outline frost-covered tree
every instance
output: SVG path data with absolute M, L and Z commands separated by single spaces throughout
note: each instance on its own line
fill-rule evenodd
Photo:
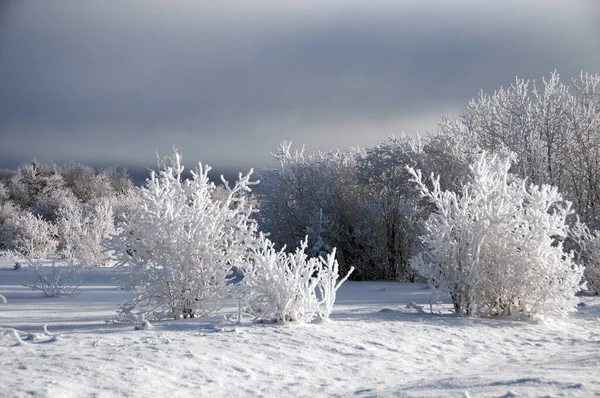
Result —
M 93 198 L 103 196 L 108 196 L 112 195 L 112 188 L 106 176 L 97 176 L 95 171 L 91 167 L 78 164 L 67 164 L 60 167 L 60 172 L 65 180 L 66 184 L 80 201 L 85 203 Z
M 399 137 L 391 136 L 386 142 L 365 150 L 364 155 L 357 159 L 357 179 L 360 193 L 356 198 L 361 205 L 358 213 L 359 217 L 353 232 L 355 240 L 363 248 L 356 263 L 357 272 L 364 279 L 377 279 L 414 281 L 414 274 L 408 262 L 418 244 L 416 237 L 419 232 L 419 221 L 423 216 L 423 210 L 418 196 L 409 182 L 409 175 L 405 168 L 406 165 L 421 165 L 424 157 L 421 138 L 413 140 L 403 135 Z
M 445 172 L 442 183 L 456 184 L 462 180 L 476 146 L 469 145 L 459 137 L 443 132 L 423 142 L 406 136 L 390 137 L 386 142 L 369 149 L 353 148 L 343 151 L 338 150 L 308 155 L 303 150 L 291 151 L 291 143 L 283 142 L 275 154 L 282 168 L 264 173 L 259 191 L 261 228 L 271 234 L 277 247 L 292 247 L 307 234 L 309 238 L 311 255 L 329 253 L 333 247 L 337 247 L 337 258 L 343 271 L 355 267 L 352 277 L 359 280 L 388 279 L 412 281 L 415 275 L 407 263 L 420 243 L 417 238 L 422 222 L 431 210 L 431 206 L 422 201 L 409 182 L 410 176 L 405 168 L 406 164 L 433 171 L 441 170 Z
M 95 201 L 95 202 L 107 200 L 111 208 L 112 208 L 114 224 L 116 225 L 127 217 L 128 214 L 139 206 L 140 199 L 138 195 L 138 191 L 136 189 L 132 189 L 132 190 L 126 193 L 106 198 L 101 198 Z
M 600 231 L 596 231 L 586 239 L 585 256 L 586 256 L 584 276 L 589 291 L 597 294 L 600 293 Z
M 292 247 L 306 235 L 311 243 L 310 255 L 329 253 L 333 247 L 337 247 L 337 257 L 343 270 L 348 271 L 353 265 L 356 269 L 353 275 L 358 279 L 409 279 L 405 271 L 409 256 L 406 252 L 404 237 L 408 237 L 409 233 L 400 223 L 411 204 L 410 200 L 403 200 L 398 194 L 409 177 L 403 168 L 406 163 L 402 155 L 410 156 L 405 150 L 407 140 L 393 140 L 369 151 L 359 148 L 321 152 L 311 155 L 305 154 L 304 150 L 292 151 L 290 142 L 283 142 L 274 155 L 280 163 L 280 169 L 264 173 L 263 184 L 260 188 L 261 227 L 271 234 L 278 247 L 286 246 Z M 394 170 L 400 170 L 405 181 L 398 182 L 401 178 Z M 406 260 L 402 261 L 402 252 Z M 406 189 L 413 196 L 412 190 Z
M 58 244 L 55 238 L 56 232 L 55 226 L 45 221 L 39 216 L 35 216 L 29 212 L 21 211 L 16 214 L 16 216 L 9 218 L 0 225 L 0 240 L 5 248 L 16 251 L 26 257 L 33 258 L 46 258 L 47 255 L 55 250 Z
M 104 179 L 108 181 L 112 189 L 116 195 L 127 195 L 132 191 L 134 187 L 130 177 L 125 168 L 114 166 L 108 168 L 101 171 L 99 175 L 104 176 Z
M 527 178 L 535 184 L 550 184 L 557 187 L 565 198 L 573 202 L 574 209 L 586 223 L 595 224 L 600 221 L 600 75 L 582 74 L 572 82 L 571 87 L 561 82 L 558 73 L 554 72 L 540 84 L 519 78 L 507 88 L 502 88 L 491 95 L 482 92 L 478 98 L 471 101 L 459 123 L 465 127 L 454 131 L 467 140 L 489 152 L 498 153 L 514 152 L 518 157 L 511 171 L 522 178 Z
M 558 166 L 563 169 L 564 183 L 558 187 L 567 194 L 567 198 L 573 201 L 577 213 L 585 223 L 596 229 L 600 228 L 600 75 L 581 74 L 578 79 L 573 80 L 573 93 L 569 100 L 569 104 L 567 116 L 567 144 L 559 147 L 565 159 L 564 164 Z
M 592 231 L 583 223 L 578 218 L 569 231 L 570 242 L 574 247 L 576 254 L 576 258 L 580 264 L 585 265 L 584 275 L 587 291 L 594 293 L 600 293 L 600 231 Z
M 113 209 L 108 199 L 98 199 L 87 204 L 79 205 L 75 203 L 60 209 L 56 223 L 57 231 L 59 238 L 59 250 L 64 257 L 76 259 L 84 264 L 98 266 L 105 265 L 109 259 L 108 254 L 104 252 L 103 241 L 108 238 L 110 234 L 114 232 Z
M 11 202 L 9 201 L 8 201 L 4 203 L 0 203 L 0 226 L 6 221 L 17 216 L 18 215 L 20 211 L 18 207 Z M 2 244 L 2 242 L 0 239 L 0 244 Z
M 336 296 L 336 292 L 352 271 L 352 269 L 343 279 L 339 280 L 339 267 L 335 257 L 335 249 L 324 258 L 309 257 L 307 253 L 308 243 L 308 238 L 302 241 L 299 247 L 292 253 L 286 253 L 285 247 L 280 250 L 276 250 L 273 243 L 261 234 L 259 245 L 253 248 L 250 260 L 243 269 L 244 277 L 241 283 L 243 288 L 248 292 L 248 301 L 250 310 L 255 316 L 257 320 L 266 320 L 280 322 L 310 322 L 316 317 L 322 320 L 329 319 Z
M 521 178 L 529 178 L 533 183 L 540 184 L 546 183 L 556 185 L 559 181 L 560 168 L 556 167 L 563 149 L 560 144 L 563 139 L 561 133 L 566 130 L 566 102 L 569 95 L 568 87 L 560 82 L 558 74 L 554 72 L 548 80 L 543 79 L 543 89 L 538 88 L 535 82 L 517 78 L 515 82 L 507 88 L 502 88 L 490 95 L 481 92 L 479 98 L 470 102 L 463 118 L 471 137 L 486 150 L 493 152 L 507 149 L 516 154 L 518 159 L 515 163 L 513 169 Z
M 331 217 L 324 213 L 322 208 L 317 209 L 319 210 L 314 211 L 312 215 L 309 216 L 306 228 L 307 236 L 311 236 L 313 239 L 308 250 L 309 256 L 313 257 L 324 256 L 332 252 L 333 249 L 328 241 L 328 236 L 340 234 L 337 230 L 340 228 Z
M 435 134 L 429 135 L 423 144 L 423 160 L 417 165 L 407 164 L 415 168 L 419 167 L 428 175 L 432 173 L 440 177 L 440 185 L 442 189 L 457 191 L 470 179 L 470 165 L 475 162 L 483 151 L 476 141 L 469 136 L 465 125 L 458 121 L 443 117 L 438 120 L 438 128 Z M 510 152 L 504 151 L 498 151 L 499 156 L 510 156 Z
M 566 218 L 570 211 L 570 203 L 564 202 L 556 188 L 546 185 L 538 186 L 510 176 L 511 158 L 501 159 L 484 153 L 471 167 L 472 181 L 463 185 L 461 194 L 440 189 L 439 177 L 432 176 L 432 189 L 423 181 L 421 172 L 408 168 L 419 191 L 435 205 L 436 210 L 428 219 L 422 236 L 423 250 L 410 261 L 414 269 L 426 279 L 433 290 L 434 297 L 446 293 L 452 297 L 455 311 L 463 315 L 492 316 L 507 314 L 542 315 L 563 314 L 576 309 L 575 293 L 579 290 L 583 268 L 573 262 L 572 254 L 564 252 L 562 241 L 568 234 Z
M 78 205 L 80 204 L 70 188 L 66 186 L 64 180 L 60 174 L 54 173 L 46 179 L 47 182 L 41 190 L 38 197 L 29 209 L 33 214 L 41 216 L 45 221 L 56 222 L 59 213 L 62 209 Z
M 257 189 L 260 206 L 259 218 L 262 230 L 268 232 L 277 247 L 293 247 L 307 235 L 311 245 L 311 254 L 325 254 L 338 245 L 338 259 L 342 268 L 347 271 L 351 265 L 352 259 L 349 252 L 340 247 L 351 240 L 349 226 L 356 213 L 353 209 L 358 206 L 358 202 L 354 200 L 356 191 L 353 189 L 355 181 L 356 154 L 362 150 L 356 148 L 340 151 L 319 152 L 313 155 L 305 154 L 304 148 L 296 152 L 291 149 L 292 143 L 283 141 L 274 154 L 281 167 L 276 170 L 266 170 L 261 173 L 261 184 Z
M 8 182 L 7 186 L 9 193 L 9 199 L 21 209 L 29 209 L 39 198 L 41 192 L 44 187 L 43 167 L 35 161 L 21 168 L 20 168 L 13 174 Z
M 104 262 L 106 256 L 100 254 L 101 249 L 99 243 L 112 229 L 109 224 L 115 224 L 136 205 L 137 199 L 132 183 L 124 169 L 112 168 L 104 170 L 97 174 L 90 167 L 72 164 L 61 166 L 53 164 L 40 164 L 35 161 L 14 171 L 8 170 L 0 170 L 0 229 L 0 247 L 15 249 L 16 236 L 27 236 L 23 222 L 24 213 L 28 213 L 46 222 L 52 230 L 51 239 L 61 241 L 58 248 L 63 256 L 69 257 L 73 254 L 87 263 L 99 264 Z
M 158 173 L 152 172 L 144 187 L 139 190 L 140 205 L 128 215 L 120 225 L 121 233 L 112 237 L 106 246 L 114 251 L 118 266 L 126 273 L 121 282 L 122 287 L 135 292 L 135 298 L 121 306 L 121 316 L 127 319 L 141 314 L 148 319 L 193 317 L 213 314 L 220 310 L 235 286 L 227 281 L 234 267 L 241 268 L 257 236 L 257 227 L 252 218 L 254 211 L 248 203 L 247 196 L 253 183 L 250 179 L 251 172 L 240 176 L 232 188 L 223 180 L 227 195 L 225 199 L 215 200 L 212 196 L 217 187 L 207 178 L 210 167 L 200 164 L 191 173 L 191 179 L 184 179 L 182 175 L 184 168 L 179 154 L 175 152 L 172 157 L 159 162 L 160 169 Z
M 19 215 L 20 212 L 17 206 L 15 206 L 12 202 L 8 201 L 0 204 L 0 248 L 8 249 L 12 246 L 13 238 L 12 228 L 8 229 L 4 226 L 5 222 L 10 219 L 15 218 Z
M 8 189 L 3 181 L 0 180 L 0 205 L 3 204 L 8 201 L 10 195 Z

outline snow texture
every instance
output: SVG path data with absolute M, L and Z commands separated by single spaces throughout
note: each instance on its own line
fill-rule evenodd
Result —
M 587 397 L 600 395 L 600 357 L 598 349 L 600 342 L 600 296 L 579 296 L 578 312 L 561 319 L 536 323 L 503 318 L 487 319 L 453 316 L 449 298 L 443 298 L 442 313 L 418 312 L 419 306 L 427 308 L 430 292 L 425 285 L 390 282 L 346 282 L 339 290 L 331 318 L 333 322 L 270 324 L 248 322 L 234 323 L 222 317 L 159 321 L 135 331 L 133 325 L 104 322 L 114 318 L 117 305 L 133 295 L 118 288 L 114 279 L 120 271 L 102 267 L 86 268 L 82 294 L 76 298 L 45 298 L 23 286 L 35 280 L 35 272 L 27 266 L 15 272 L 10 262 L 4 262 L 0 267 L 0 290 L 8 300 L 0 309 L 0 396 L 83 397 L 133 396 L 138 397 L 167 395 L 171 397 L 198 396 L 283 396 L 306 397 L 331 396 L 405 396 L 409 397 L 552 396 Z M 233 304 L 229 311 L 235 313 Z

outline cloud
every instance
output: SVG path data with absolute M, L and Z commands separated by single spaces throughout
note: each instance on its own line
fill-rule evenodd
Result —
M 431 129 L 441 112 L 457 116 L 468 100 L 481 90 L 490 91 L 511 83 L 516 75 L 539 79 L 557 68 L 566 79 L 582 71 L 599 72 L 597 7 L 593 2 L 447 1 L 230 1 L 218 2 L 174 1 L 85 2 L 49 0 L 41 3 L 13 2 L 5 8 L 0 29 L 0 72 L 4 83 L 0 95 L 0 155 L 6 159 L 70 160 L 91 163 L 152 164 L 155 148 L 165 153 L 174 143 L 190 158 L 200 159 L 216 166 L 262 166 L 270 162 L 269 153 L 281 138 L 309 144 L 309 148 L 377 144 L 392 132 Z

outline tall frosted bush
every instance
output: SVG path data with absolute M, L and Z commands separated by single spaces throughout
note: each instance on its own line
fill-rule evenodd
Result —
M 123 318 L 128 319 L 141 315 L 149 319 L 158 319 L 166 317 L 183 318 L 215 314 L 229 297 L 234 286 L 227 280 L 234 268 L 242 266 L 256 237 L 256 225 L 252 219 L 253 209 L 248 203 L 247 194 L 254 183 L 250 181 L 251 172 L 244 176 L 240 175 L 238 180 L 232 188 L 224 181 L 226 196 L 218 199 L 212 197 L 217 187 L 208 178 L 209 167 L 199 164 L 191 173 L 191 179 L 183 179 L 184 168 L 179 154 L 175 152 L 173 156 L 160 163 L 159 173 L 152 172 L 144 187 L 140 189 L 140 206 L 126 216 L 120 225 L 121 233 L 113 237 L 107 244 L 109 249 L 114 250 L 117 266 L 126 273 L 121 282 L 122 287 L 134 291 L 135 295 L 132 300 L 123 304 L 120 311 Z
M 436 296 L 447 292 L 452 298 L 455 311 L 462 315 L 493 316 L 506 314 L 543 315 L 563 315 L 576 309 L 575 293 L 579 290 L 583 268 L 573 262 L 572 254 L 564 252 L 562 241 L 567 235 L 566 217 L 570 212 L 570 203 L 564 202 L 557 189 L 548 185 L 537 186 L 509 176 L 512 158 L 501 159 L 484 153 L 471 167 L 472 181 L 463 185 L 461 194 L 441 190 L 438 177 L 432 176 L 432 189 L 425 184 L 420 171 L 408 168 L 419 191 L 435 205 L 436 210 L 426 222 L 425 233 L 421 236 L 423 250 L 411 260 L 411 264 L 419 274 L 426 278 Z

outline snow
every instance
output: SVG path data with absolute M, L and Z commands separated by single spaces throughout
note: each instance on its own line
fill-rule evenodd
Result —
M 456 317 L 450 313 L 449 300 L 444 303 L 441 314 L 429 314 L 428 300 L 431 292 L 424 285 L 389 282 L 346 282 L 340 289 L 330 322 L 307 324 L 263 324 L 247 321 L 237 324 L 223 316 L 136 324 L 113 324 L 104 321 L 115 317 L 118 304 L 130 298 L 129 293 L 116 289 L 115 272 L 109 268 L 86 268 L 82 294 L 74 297 L 46 298 L 22 285 L 35 280 L 34 270 L 24 267 L 16 272 L 7 262 L 0 264 L 0 293 L 6 297 L 7 304 L 0 303 L 0 396 L 97 397 L 126 396 L 272 396 L 316 397 L 323 396 L 442 396 L 446 397 L 515 396 L 549 396 L 588 397 L 600 394 L 600 296 L 579 296 L 578 312 L 563 319 L 551 319 L 541 322 Z M 233 303 L 225 314 L 237 319 Z M 19 344 L 11 328 L 17 329 L 23 343 Z M 423 306 L 426 312 L 418 313 L 417 306 Z

